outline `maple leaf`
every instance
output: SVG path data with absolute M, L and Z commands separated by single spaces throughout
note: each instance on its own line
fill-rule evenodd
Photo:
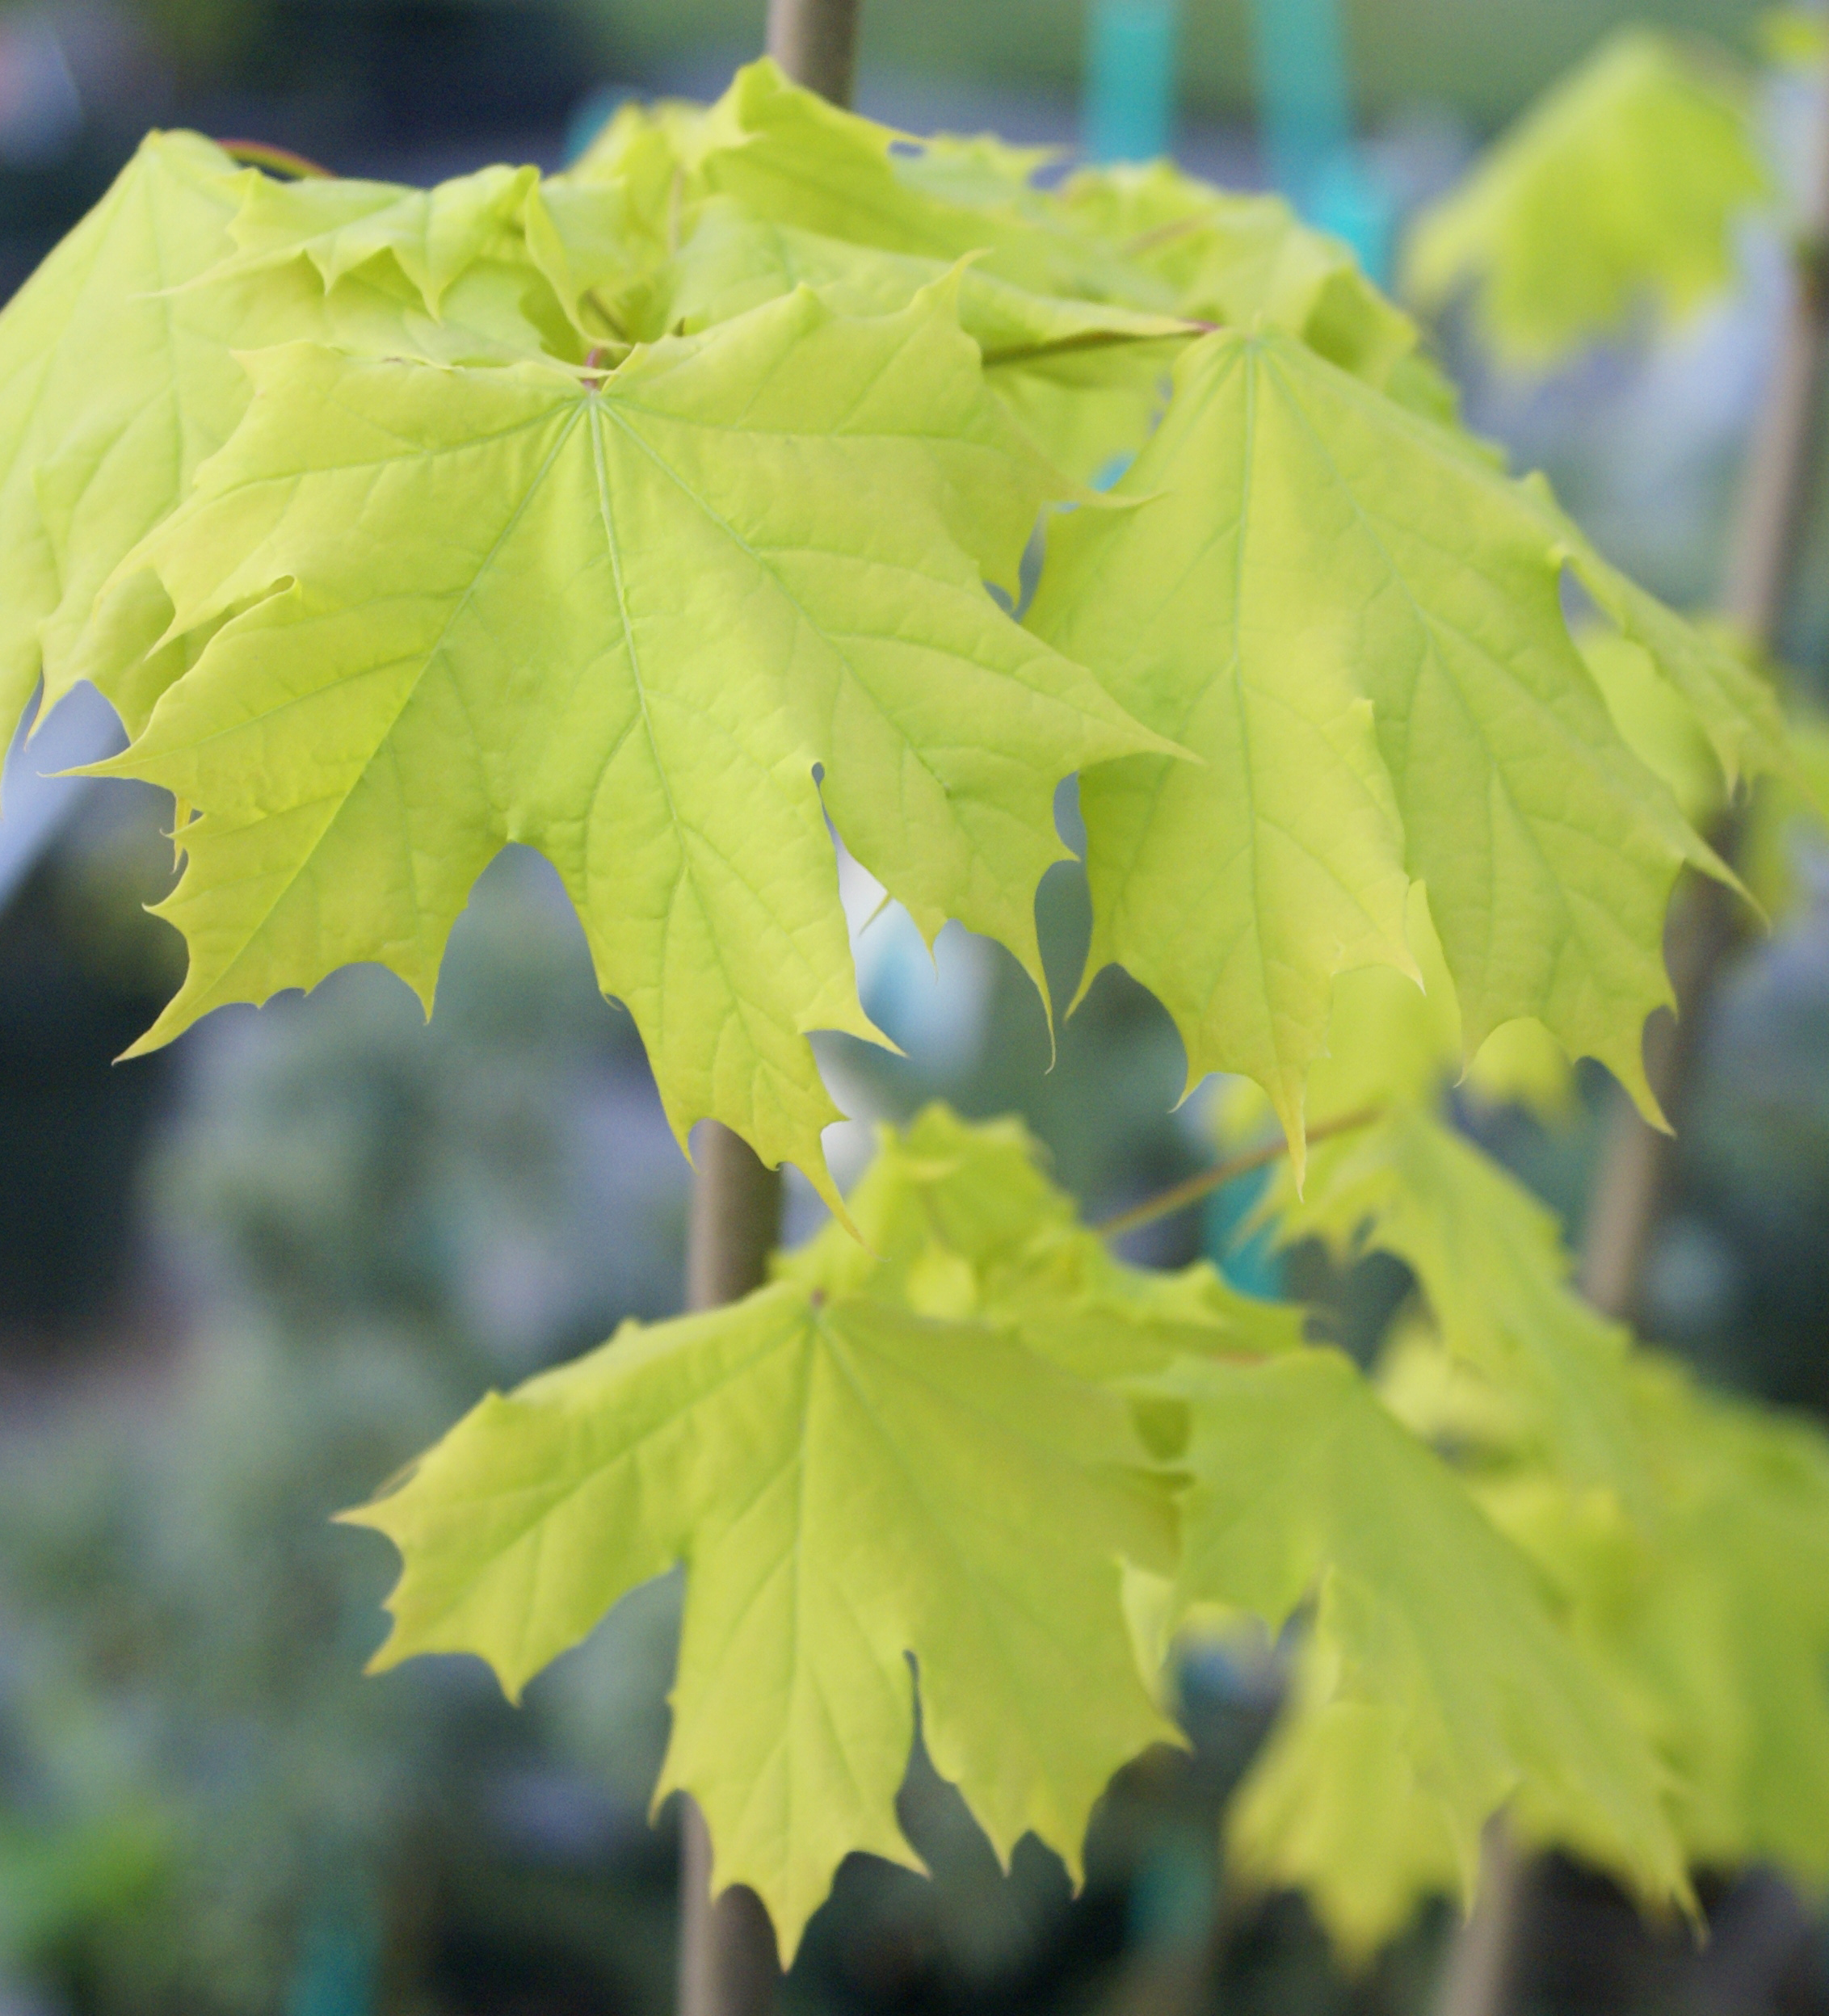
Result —
M 803 285 L 811 286 L 848 313 L 893 313 L 948 274 L 951 262 L 862 246 L 750 215 L 730 199 L 713 196 L 696 208 L 689 235 L 677 254 L 641 284 L 645 297 L 635 312 L 641 334 L 696 333 Z M 1193 332 L 1182 318 L 1108 304 L 1040 294 L 966 265 L 958 278 L 960 323 L 978 345 L 988 373 L 995 374 L 1032 363 L 1051 353 L 1167 338 L 1184 342 Z
M 1055 465 L 1077 481 L 1091 481 L 1119 453 L 1133 452 L 1147 432 L 1175 353 L 1196 331 L 1179 317 L 1107 304 L 1038 294 L 968 265 L 959 277 L 961 324 L 980 347 L 987 381 Z M 942 260 L 877 250 L 751 216 L 730 198 L 710 197 L 699 205 L 679 254 L 630 283 L 614 305 L 617 318 L 637 335 L 696 332 L 801 285 L 813 286 L 834 308 L 851 314 L 893 312 L 949 271 Z
M 472 1651 L 490 1661 L 512 1696 L 538 1669 L 585 1636 L 623 1593 L 683 1560 L 687 1579 L 671 1741 L 656 1798 L 687 1789 L 704 1809 L 715 1845 L 714 1887 L 746 1882 L 767 1904 L 786 1962 L 844 1854 L 862 1849 L 919 1868 L 893 1810 L 914 1733 L 918 1674 L 923 1741 L 1003 1858 L 1032 1830 L 1078 1872 L 1086 1818 L 1113 1770 L 1153 1742 L 1180 1741 L 1154 1707 L 1137 1670 L 1120 1600 L 1120 1557 L 1161 1568 L 1173 1560 L 1174 1519 L 1119 1398 L 1070 1376 L 987 1325 L 932 1322 L 858 1297 L 830 1300 L 786 1282 L 713 1314 L 624 1332 L 599 1352 L 478 1407 L 422 1460 L 400 1491 L 343 1517 L 386 1534 L 404 1559 L 382 1668 L 423 1651 Z
M 377 262 L 397 272 L 435 319 L 463 318 L 467 298 L 486 275 L 516 287 L 553 354 L 580 360 L 587 342 L 614 332 L 601 312 L 599 294 L 616 295 L 639 269 L 644 250 L 631 224 L 627 191 L 619 183 L 544 178 L 532 167 L 493 166 L 423 189 L 402 185 L 330 178 L 280 183 L 263 178 L 250 187 L 229 229 L 236 250 L 204 276 L 211 281 L 273 270 L 303 257 L 311 261 L 328 293 L 351 275 L 369 275 Z
M 1663 779 L 1690 821 L 1703 830 L 1724 809 L 1726 796 L 1721 766 L 1695 710 L 1660 677 L 1650 653 L 1628 636 L 1595 627 L 1577 638 L 1583 657 L 1621 733 L 1644 762 Z
M 1248 1073 L 1268 1090 L 1301 1165 L 1304 1078 L 1324 1047 L 1334 976 L 1379 963 L 1415 975 L 1405 920 L 1411 881 L 1424 884 L 1471 1052 L 1502 1023 L 1534 1017 L 1572 1054 L 1598 1056 L 1653 1115 L 1639 1048 L 1645 1016 L 1671 998 L 1661 943 L 1670 889 L 1685 862 L 1722 872 L 1660 783 L 1622 741 L 1570 636 L 1559 598 L 1562 565 L 1579 560 L 1691 704 L 1730 707 L 1740 676 L 1652 598 L 1624 594 L 1539 486 L 1512 483 L 1455 434 L 1402 409 L 1285 334 L 1216 333 L 1184 352 L 1164 422 L 1116 489 L 1134 510 L 1077 513 L 1055 526 L 1029 623 L 1058 649 L 1092 666 L 1129 710 L 1204 760 L 1190 765 L 1136 758 L 1091 771 L 1081 785 L 1095 921 L 1088 976 L 1118 961 L 1165 1002 L 1184 1038 L 1191 1085 L 1215 1069 Z M 1772 740 L 1764 718 L 1741 720 L 1739 746 L 1764 753 Z
M 1627 1392 L 1649 1492 L 1629 1508 L 1613 1493 L 1587 1488 L 1554 1463 L 1537 1431 L 1533 1396 L 1506 1379 L 1503 1367 L 1478 1373 L 1449 1359 L 1439 1341 L 1411 1332 L 1389 1358 L 1381 1380 L 1394 1411 L 1417 1433 L 1470 1452 L 1469 1484 L 1499 1527 L 1534 1561 L 1591 1669 L 1605 1680 L 1674 1774 L 1671 1810 L 1692 1866 L 1726 1867 L 1768 1860 L 1813 1888 L 1829 1876 L 1819 1816 L 1829 1785 L 1829 1443 L 1816 1425 L 1705 1390 L 1668 1357 L 1640 1349 L 1628 1366 Z M 1521 1833 L 1549 1845 L 1558 1841 L 1552 1820 L 1521 1812 Z
M 385 258 L 398 267 L 435 316 L 452 284 L 477 261 L 515 243 L 529 194 L 540 179 L 536 168 L 495 166 L 426 189 L 364 180 L 315 177 L 286 183 L 263 177 L 251 184 L 229 231 L 236 250 L 215 270 L 217 276 L 259 271 L 306 256 L 317 270 L 326 290 L 373 259 Z
M 1113 1258 L 1102 1237 L 1078 1224 L 1074 1200 L 1045 1174 L 1040 1146 L 1017 1120 L 969 1124 L 936 1102 L 903 1129 L 880 1128 L 876 1157 L 847 1200 L 856 1235 L 835 1224 L 775 1265 L 776 1275 L 827 1293 L 861 1292 L 925 1316 L 988 1318 L 1011 1328 L 1032 1349 L 1083 1376 L 1126 1387 L 1163 1370 L 1179 1354 L 1254 1357 L 1294 1348 L 1301 1341 L 1302 1312 L 1240 1295 L 1205 1261 L 1175 1272 L 1132 1267 Z
M 989 203 L 939 194 L 932 178 L 904 171 L 891 149 L 920 147 L 909 136 L 838 107 L 789 82 L 771 61 L 765 59 L 739 69 L 723 98 L 704 114 L 679 158 L 679 189 L 666 191 L 670 205 L 718 194 L 735 198 L 750 215 L 876 249 L 952 262 L 970 252 L 982 252 L 988 272 L 1033 292 L 1172 313 L 1173 298 L 1096 233 L 1082 229 L 1059 208 L 1004 184 Z
M 1538 1564 L 1568 1609 L 1571 1628 L 1598 1671 L 1606 1674 L 1676 1775 L 1673 1812 L 1692 1863 L 1708 1867 L 1772 1862 L 1811 1889 L 1829 1879 L 1829 1853 L 1819 1822 L 1829 1784 L 1829 1443 L 1817 1426 L 1705 1391 L 1669 1359 L 1642 1352 L 1633 1366 L 1632 1403 L 1655 1495 L 1649 1513 L 1635 1518 L 1537 1459 L 1514 1431 L 1482 1489 L 1495 1520 Z
M 1415 324 L 1368 279 L 1345 243 L 1304 225 L 1279 196 L 1230 193 L 1160 162 L 1082 169 L 1065 183 L 1060 197 L 1069 216 L 1120 246 L 1129 261 L 1167 287 L 1177 312 L 1190 317 L 1247 329 L 1262 324 L 1299 336 L 1322 355 L 1387 392 L 1400 366 L 1415 354 L 1419 337 Z
M 708 1115 L 732 1125 L 771 1161 L 796 1161 L 835 1202 L 818 1132 L 835 1118 L 805 1037 L 817 1027 L 874 1035 L 858 1005 L 826 817 L 931 939 L 949 917 L 1000 939 L 1041 984 L 1032 893 L 1062 847 L 1053 822 L 1053 786 L 1081 763 L 1161 740 L 1130 722 L 1092 678 L 1011 623 L 985 592 L 984 577 L 1010 580 L 1041 502 L 1057 481 L 988 396 L 944 285 L 889 317 L 841 319 L 803 291 L 699 337 L 653 346 L 599 379 L 551 365 L 450 371 L 291 345 L 248 359 L 258 393 L 246 422 L 178 512 L 124 567 L 153 569 L 175 607 L 174 632 L 223 624 L 128 752 L 106 769 L 160 783 L 204 815 L 183 831 L 187 874 L 162 909 L 191 943 L 187 984 L 144 1042 L 162 1043 L 221 1001 L 264 998 L 356 960 L 383 960 L 430 1001 L 446 938 L 480 871 L 509 840 L 537 846 L 555 863 L 584 921 L 602 985 L 630 1006 L 676 1131 Z
M 1350 1362 L 1333 1351 L 1309 1349 L 1252 1366 L 1185 1361 L 1161 1383 L 1188 1405 L 1192 1430 L 1183 1464 L 1193 1480 L 1183 1500 L 1184 1554 L 1177 1586 L 1181 1605 L 1219 1602 L 1255 1613 L 1275 1632 L 1307 1595 L 1319 1591 L 1314 1628 L 1335 1679 L 1328 1696 L 1364 1702 L 1388 1714 L 1418 1784 L 1434 1803 L 1453 1841 L 1464 1891 L 1473 1889 L 1482 1824 L 1516 1796 L 1562 1840 L 1624 1875 L 1647 1898 L 1692 1902 L 1682 1852 L 1663 1803 L 1669 1781 L 1608 1687 L 1586 1664 L 1546 1609 L 1528 1561 L 1492 1525 L 1454 1474 L 1394 1418 Z
M 1258 1887 L 1301 1889 L 1348 1969 L 1357 1972 L 1410 1922 L 1423 1898 L 1460 1889 L 1463 1874 L 1452 1825 L 1440 1803 L 1420 1785 L 1404 1745 L 1402 1716 L 1390 1707 L 1327 1693 L 1323 1659 L 1310 1644 L 1298 1656 L 1291 1699 L 1227 1805 L 1222 1821 L 1228 1869 Z
M 103 594 L 120 561 L 170 513 L 246 412 L 250 387 L 233 351 L 307 338 L 382 354 L 472 361 L 538 354 L 560 317 L 555 304 L 541 317 L 539 273 L 472 264 L 458 284 L 447 283 L 439 319 L 426 310 L 418 289 L 372 261 L 332 288 L 280 227 L 285 190 L 196 135 L 177 132 L 149 137 L 103 200 L 0 314 L 0 726 L 10 733 L 42 671 L 45 712 L 81 678 L 95 680 L 136 732 L 160 693 L 195 655 L 180 641 L 158 649 L 172 611 L 152 581 L 122 582 Z M 236 225 L 251 212 L 263 219 L 259 271 L 232 271 Z M 314 191 L 350 186 L 313 183 Z
M 1411 884 L 1406 914 L 1406 938 L 1420 980 L 1386 965 L 1363 968 L 1337 976 L 1332 987 L 1326 1054 L 1312 1067 L 1306 1082 L 1304 1111 L 1312 1129 L 1340 1128 L 1356 1136 L 1369 1120 L 1398 1113 L 1437 1111 L 1449 1086 L 1457 1082 L 1461 1096 L 1482 1104 L 1523 1104 L 1547 1123 L 1566 1118 L 1574 1094 L 1574 1074 L 1565 1052 L 1539 1023 L 1526 1018 L 1501 1024 L 1469 1058 L 1454 988 L 1445 964 L 1423 884 Z M 1260 1132 L 1269 1109 L 1267 1094 L 1247 1081 L 1237 1081 L 1213 1106 L 1221 1152 L 1232 1152 Z M 1297 1206 L 1301 1194 L 1285 1171 L 1274 1182 L 1259 1216 L 1264 1219 Z M 1320 1150 L 1329 1166 L 1345 1150 Z
M 1047 150 L 1011 149 L 988 138 L 913 140 L 799 90 L 766 61 L 741 72 L 716 107 L 624 109 L 575 174 L 613 180 L 653 246 L 669 245 L 674 257 L 645 262 L 624 317 L 640 334 L 696 325 L 792 278 L 865 290 L 879 309 L 900 265 L 942 266 L 969 254 L 982 260 L 961 299 L 966 326 L 982 341 L 998 388 L 1059 467 L 1087 481 L 1142 446 L 1162 405 L 1168 369 L 1192 319 L 1285 328 L 1337 363 L 1431 415 L 1452 417 L 1453 390 L 1418 351 L 1416 326 L 1363 276 L 1344 245 L 1304 228 L 1278 199 L 1234 196 L 1166 166 L 1080 171 L 1058 192 L 1032 186 Z M 989 330 L 974 326 L 974 309 L 989 312 Z
M 56 250 L 0 316 L 0 727 L 9 738 L 42 671 L 60 689 L 100 585 L 118 559 L 166 512 L 199 461 L 221 444 L 238 418 L 246 398 L 212 370 L 219 339 L 164 291 L 204 270 L 222 250 L 243 178 L 229 158 L 210 144 L 183 134 L 155 136 L 144 145 L 100 204 Z
M 1648 301 L 1663 316 L 1679 318 L 1723 291 L 1734 276 L 1734 226 L 1748 208 L 1769 200 L 1772 186 L 1752 134 L 1746 94 L 1662 34 L 1637 28 L 1619 33 L 1531 111 L 1478 164 L 1465 183 L 1424 214 L 1406 248 L 1408 291 L 1424 303 L 1439 306 L 1464 284 L 1474 287 L 1479 327 L 1499 355 L 1521 366 L 1548 365 L 1580 342 L 1624 330 L 1633 312 Z
M 1489 1156 L 1426 1111 L 1399 1109 L 1379 1124 L 1318 1149 L 1307 1195 L 1280 1197 L 1279 1238 L 1320 1236 L 1345 1253 L 1377 1249 L 1398 1256 L 1414 1271 L 1448 1349 L 1503 1385 L 1529 1395 L 1560 1470 L 1579 1483 L 1609 1485 L 1636 1510 L 1643 1510 L 1648 1487 L 1628 1381 L 1629 1334 L 1593 1311 L 1575 1290 L 1560 1224 L 1553 1213 Z

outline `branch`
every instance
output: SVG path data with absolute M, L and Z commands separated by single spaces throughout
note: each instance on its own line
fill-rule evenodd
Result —
M 1108 1239 L 1114 1239 L 1187 1208 L 1237 1179 L 1274 1163 L 1289 1153 L 1287 1138 L 1280 1138 L 1230 1158 L 1156 1196 L 1100 1223 L 1092 1228 Z M 1369 1126 L 1383 1116 L 1383 1107 L 1367 1107 L 1308 1130 L 1306 1140 L 1312 1145 Z

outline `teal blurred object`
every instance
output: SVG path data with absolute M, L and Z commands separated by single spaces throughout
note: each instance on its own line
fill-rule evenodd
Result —
M 1208 1199 L 1203 1216 L 1203 1251 L 1233 1286 L 1242 1292 L 1268 1301 L 1283 1299 L 1286 1289 L 1283 1257 L 1269 1226 L 1260 1226 L 1243 1238 L 1240 1237 L 1269 1186 L 1271 1172 L 1263 1169 L 1224 1185 Z
M 376 1901 L 369 1893 L 337 1883 L 321 1897 L 304 1933 L 297 1969 L 288 1997 L 287 2016 L 372 2016 L 376 2005 L 381 1954 L 380 1930 Z
M 1352 98 L 1339 0 L 1253 0 L 1254 70 L 1265 154 L 1273 183 L 1311 224 L 1348 242 L 1371 277 L 1382 282 L 1389 271 L 1395 216 L 1390 193 L 1369 166 L 1354 140 Z
M 1142 162 L 1169 154 L 1173 149 L 1181 0 L 1092 0 L 1089 9 L 1083 140 L 1085 153 L 1091 162 Z
M 628 85 L 603 85 L 587 93 L 574 107 L 566 123 L 563 155 L 565 166 L 570 167 L 585 153 L 624 104 L 641 94 Z

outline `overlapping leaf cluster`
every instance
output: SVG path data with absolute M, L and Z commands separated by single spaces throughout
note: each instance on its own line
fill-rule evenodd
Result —
M 578 905 L 603 987 L 631 1007 L 678 1130 L 710 1115 L 829 1186 L 818 1137 L 835 1115 L 805 1039 L 821 1027 L 863 1034 L 827 825 L 930 936 L 952 918 L 1003 943 L 1039 981 L 1032 895 L 1055 859 L 1054 787 L 1081 773 L 1099 964 L 1121 960 L 1174 1012 L 1194 1078 L 1222 1068 L 1263 1082 L 1296 1146 L 1335 975 L 1370 963 L 1414 971 L 1408 892 L 1424 884 L 1470 1043 L 1526 1016 L 1639 1091 L 1638 1027 L 1665 998 L 1661 919 L 1679 867 L 1712 861 L 1666 788 L 1622 737 L 1563 623 L 1560 576 L 1572 567 L 1730 778 L 1785 760 L 1770 698 L 1731 657 L 1614 573 L 1537 486 L 1514 483 L 1464 434 L 1407 319 L 1273 200 L 1232 197 L 1163 168 L 1082 172 L 1043 189 L 1036 158 L 986 141 L 910 143 L 793 88 L 761 63 L 712 107 L 626 111 L 572 174 L 493 169 L 427 191 L 329 179 L 275 182 L 189 136 L 157 136 L 0 321 L 1 678 L 9 712 L 89 677 L 117 703 L 135 741 L 113 768 L 173 792 L 187 868 L 166 912 L 189 941 L 190 975 L 149 1043 L 208 1010 L 379 960 L 431 1000 L 445 941 L 477 874 L 510 841 L 546 852 Z M 1024 624 L 995 602 L 1049 504 L 1045 569 Z M 1091 508 L 1078 482 L 1132 456 L 1111 504 Z
M 1690 1867 L 1775 1864 L 1811 1892 L 1829 1882 L 1818 1816 L 1829 1792 L 1829 1441 L 1811 1425 L 1713 1395 L 1588 1308 L 1575 1290 L 1558 1224 L 1541 1204 L 1443 1116 L 1440 1101 L 1461 1054 L 1450 1010 L 1392 974 L 1365 973 L 1338 989 L 1332 1035 L 1337 1054 L 1316 1074 L 1317 1115 L 1361 1121 L 1315 1149 L 1304 1195 L 1284 1178 L 1265 1205 L 1285 1241 L 1317 1236 L 1344 1255 L 1376 1248 L 1402 1258 L 1415 1277 L 1415 1307 L 1398 1325 L 1376 1381 L 1387 1406 L 1414 1435 L 1450 1455 L 1460 1487 L 1530 1562 L 1565 1633 L 1667 1771 L 1668 1809 Z M 1404 1720 L 1386 1704 L 1343 1696 L 1334 1682 L 1335 1655 L 1321 1629 L 1301 1648 L 1285 1714 L 1226 1818 L 1230 1849 L 1244 1873 L 1306 1888 L 1343 1950 L 1363 1958 L 1402 1927 L 1421 1898 L 1461 1883 L 1463 1848 Z M 1465 1091 L 1558 1104 L 1557 1061 L 1529 1031 L 1514 1031 L 1477 1058 Z M 1511 1824 L 1525 1842 L 1596 1854 L 1577 1813 L 1549 1809 L 1528 1779 L 1509 1803 Z M 1415 920 L 1426 972 L 1436 964 L 1425 918 Z
M 658 1795 L 688 1789 L 708 1815 L 720 1881 L 749 1882 L 764 1896 L 788 1955 L 841 1858 L 856 1848 L 910 1862 L 893 1808 L 915 1725 L 1002 1854 L 1032 1830 L 1076 1870 L 1087 1816 L 1113 1770 L 1154 1741 L 1179 1740 L 1158 1707 L 1165 1648 L 1179 1619 L 1219 1606 L 1277 1628 L 1311 1599 L 1331 1670 L 1326 1697 L 1387 1722 L 1470 1885 L 1482 1822 L 1520 1796 L 1651 1899 L 1687 1896 L 1665 1774 L 1648 1741 L 1553 1615 L 1527 1564 L 1447 1466 L 1393 1416 L 1347 1359 L 1302 1342 L 1300 1312 L 1242 1298 L 1204 1264 L 1170 1276 L 1125 1267 L 1083 1228 L 1014 1123 L 972 1128 L 938 1107 L 884 1144 L 851 1203 L 864 1245 L 835 1225 L 779 1266 L 774 1283 L 731 1309 L 624 1333 L 595 1354 L 481 1405 L 389 1495 L 349 1516 L 393 1539 L 405 1560 L 383 1665 L 425 1651 L 469 1650 L 490 1660 L 511 1690 L 587 1632 L 627 1589 L 683 1560 L 687 1587 L 671 1745 Z

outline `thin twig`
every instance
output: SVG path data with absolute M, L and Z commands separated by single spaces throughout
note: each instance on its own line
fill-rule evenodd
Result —
M 1197 213 L 1175 219 L 1150 229 L 1125 242 L 1120 248 L 1121 257 L 1134 258 L 1192 234 L 1211 224 L 1209 215 Z
M 245 139 L 225 139 L 217 143 L 222 151 L 244 166 L 252 166 L 275 175 L 296 180 L 337 178 L 332 171 L 295 151 L 265 142 Z
M 1167 1191 L 1099 1224 L 1093 1228 L 1105 1238 L 1116 1238 L 1187 1208 L 1237 1179 L 1274 1163 L 1289 1152 L 1287 1138 L 1280 1138 L 1233 1157 L 1192 1177 Z M 1373 1105 L 1309 1129 L 1306 1138 L 1310 1146 L 1364 1128 L 1382 1117 L 1384 1108 Z

